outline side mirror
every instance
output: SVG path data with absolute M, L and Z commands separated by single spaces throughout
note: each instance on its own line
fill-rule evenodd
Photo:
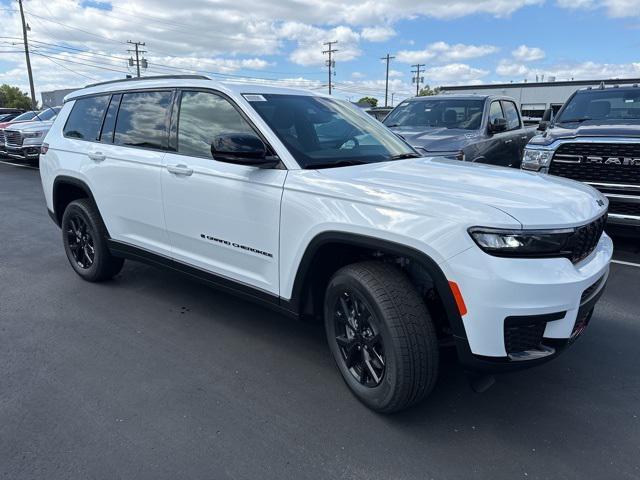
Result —
M 506 119 L 502 118 L 495 118 L 493 122 L 489 125 L 489 132 L 492 133 L 498 133 L 503 132 L 507 130 L 507 123 Z
M 537 129 L 540 131 L 545 131 L 548 127 L 552 120 L 553 116 L 553 112 L 552 108 L 547 108 L 549 109 L 546 109 L 540 122 Z
M 255 135 L 243 133 L 226 133 L 215 136 L 211 145 L 211 152 L 214 159 L 222 162 L 267 168 L 273 167 L 279 163 L 279 158 L 267 155 L 266 147 L 262 140 Z

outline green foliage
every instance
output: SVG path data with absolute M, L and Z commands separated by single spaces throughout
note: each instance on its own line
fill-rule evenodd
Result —
M 365 96 L 367 97 L 362 97 L 357 103 L 361 104 L 366 103 L 367 103 L 372 107 L 376 107 L 378 103 L 378 99 L 373 97 L 371 97 Z
M 31 109 L 31 100 L 28 93 L 24 93 L 17 87 L 13 87 L 6 84 L 0 85 L 0 107 L 9 108 L 18 108 L 27 110 Z
M 429 96 L 436 95 L 441 91 L 440 87 L 436 87 L 432 89 L 429 85 L 424 85 L 426 86 L 419 90 L 418 96 Z

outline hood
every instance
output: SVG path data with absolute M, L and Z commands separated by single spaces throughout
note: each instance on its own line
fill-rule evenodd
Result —
M 557 124 L 547 130 L 543 136 L 551 141 L 562 138 L 587 137 L 640 137 L 640 121 L 634 121 L 610 120 L 608 121 L 586 121 L 580 124 L 575 123 Z
M 598 191 L 584 184 L 558 177 L 495 166 L 462 162 L 440 158 L 424 158 L 320 170 L 319 174 L 330 178 L 329 185 L 342 181 L 339 192 L 353 192 L 354 201 L 377 202 L 387 208 L 408 209 L 425 215 L 457 218 L 460 223 L 466 218 L 471 225 L 504 227 L 506 222 L 498 219 L 508 216 L 511 222 L 516 221 L 524 228 L 556 228 L 582 225 L 603 214 L 608 204 L 606 198 Z M 499 210 L 504 217 L 489 213 L 489 209 Z
M 26 132 L 27 131 L 32 131 L 49 130 L 53 123 L 52 121 L 30 121 L 28 122 L 22 122 L 15 124 L 11 124 L 6 127 L 7 130 Z
M 480 135 L 480 131 L 459 129 L 449 129 L 442 127 L 416 127 L 392 127 L 391 130 L 403 137 L 410 145 L 420 147 L 431 152 L 445 152 L 456 151 L 477 139 Z
M 0 128 L 6 128 L 16 125 L 24 123 L 28 123 L 28 121 L 15 121 L 11 120 L 13 121 L 4 122 L 0 122 Z

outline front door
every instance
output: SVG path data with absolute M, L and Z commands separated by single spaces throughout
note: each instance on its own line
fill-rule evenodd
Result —
M 276 295 L 280 292 L 278 274 L 280 205 L 287 171 L 282 169 L 267 169 L 221 162 L 213 159 L 211 147 L 214 136 L 225 133 L 255 133 L 252 127 L 226 97 L 210 91 L 184 90 L 178 99 L 176 152 L 166 154 L 162 174 L 162 183 L 165 218 L 173 256 L 178 261 L 262 290 Z

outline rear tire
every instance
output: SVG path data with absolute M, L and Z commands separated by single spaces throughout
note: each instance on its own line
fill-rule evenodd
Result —
M 346 266 L 338 271 L 331 279 L 326 290 L 324 313 L 326 334 L 331 351 L 344 380 L 358 399 L 371 409 L 385 414 L 402 410 L 423 400 L 432 391 L 437 378 L 439 358 L 438 344 L 435 329 L 425 304 L 408 277 L 395 265 L 374 261 L 368 261 Z
M 110 279 L 120 272 L 124 263 L 124 259 L 112 256 L 107 245 L 107 232 L 98 210 L 94 203 L 88 198 L 72 201 L 65 209 L 61 224 L 65 252 L 72 267 L 79 276 L 90 282 L 98 282 Z

